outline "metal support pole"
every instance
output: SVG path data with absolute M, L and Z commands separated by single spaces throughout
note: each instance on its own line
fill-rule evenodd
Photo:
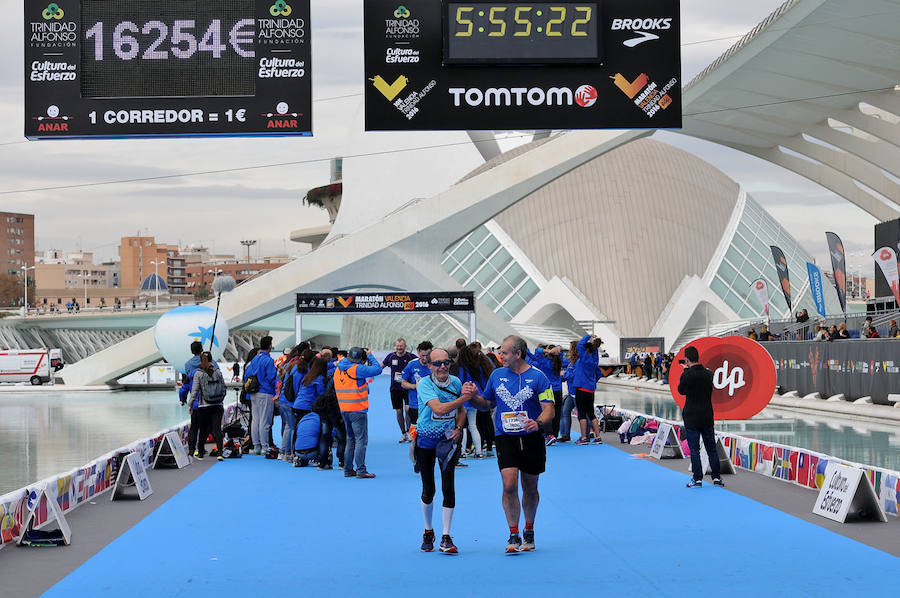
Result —
M 296 312 L 295 317 L 295 346 L 301 342 L 302 336 L 302 314 Z
M 476 314 L 474 310 L 469 313 L 469 342 L 475 342 L 477 335 L 477 323 Z

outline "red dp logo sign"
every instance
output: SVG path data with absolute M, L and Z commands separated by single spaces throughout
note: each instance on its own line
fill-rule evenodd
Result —
M 714 373 L 712 400 L 715 420 L 743 420 L 751 418 L 767 406 L 773 396 L 776 384 L 776 373 L 773 360 L 767 351 L 758 343 L 746 337 L 731 336 L 727 337 L 705 337 L 689 343 L 699 351 L 701 363 Z M 684 347 L 677 354 L 670 371 L 670 391 L 678 406 L 684 408 L 685 397 L 677 392 L 677 385 L 684 368 L 678 361 L 684 359 Z

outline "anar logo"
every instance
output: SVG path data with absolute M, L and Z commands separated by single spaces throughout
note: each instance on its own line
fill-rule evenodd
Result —
M 58 4 L 54 3 L 50 3 L 47 8 L 42 11 L 42 16 L 44 20 L 48 20 L 52 19 L 61 20 L 64 16 L 64 12 Z
M 592 85 L 582 85 L 575 91 L 574 99 L 577 104 L 582 107 L 589 107 L 594 105 L 598 98 L 598 92 Z
M 393 101 L 400 92 L 407 86 L 409 79 L 402 75 L 398 76 L 393 83 L 388 84 L 380 75 L 376 75 L 374 78 L 370 79 L 373 83 L 374 87 L 389 101 Z
M 292 13 L 292 9 L 290 5 L 284 0 L 277 0 L 269 9 L 270 14 L 275 17 L 281 16 L 286 17 Z

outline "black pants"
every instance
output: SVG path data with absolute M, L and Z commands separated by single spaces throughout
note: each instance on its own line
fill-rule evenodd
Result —
M 594 392 L 583 390 L 577 387 L 575 396 L 576 406 L 578 413 L 578 419 L 591 421 L 596 419 L 596 415 L 594 409 Z
M 685 434 L 689 445 L 692 470 L 694 480 L 701 481 L 704 476 L 699 445 L 701 436 L 710 462 L 711 477 L 716 478 L 720 477 L 720 464 L 717 449 L 715 434 L 713 425 L 702 428 L 684 428 Z
M 212 434 L 217 448 L 217 455 L 222 455 L 224 447 L 223 442 L 223 435 L 221 426 L 224 409 L 222 405 L 199 407 L 200 419 L 200 435 L 198 442 L 197 449 L 201 456 L 206 454 L 205 445 L 208 434 Z
M 327 418 L 322 418 L 321 423 L 319 444 L 318 451 L 319 466 L 332 465 L 332 452 L 333 432 L 337 439 L 337 449 L 339 457 L 339 463 L 342 459 L 346 448 L 346 432 L 344 426 L 335 425 L 328 421 Z
M 200 416 L 199 409 L 192 409 L 190 415 L 190 423 L 188 439 L 188 454 L 192 455 L 197 448 L 198 444 L 197 440 L 200 433 Z
M 476 425 L 481 436 L 483 446 L 485 451 L 489 450 L 493 450 L 495 433 L 494 424 L 490 411 L 478 411 L 476 418 Z
M 435 448 L 427 449 L 416 446 L 415 450 L 416 460 L 422 480 L 422 493 L 421 500 L 426 504 L 432 504 L 436 490 L 434 471 L 437 460 Z M 441 470 L 441 475 L 443 502 L 443 507 L 450 508 L 455 508 L 455 471 L 460 452 L 457 446 L 446 470 Z
M 563 402 L 564 400 L 562 390 L 553 390 L 554 398 L 554 415 L 551 424 L 551 431 L 554 436 L 559 436 L 560 428 L 560 420 L 562 412 Z

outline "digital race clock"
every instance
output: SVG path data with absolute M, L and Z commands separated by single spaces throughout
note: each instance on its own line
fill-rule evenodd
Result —
M 602 60 L 599 30 L 600 4 L 596 2 L 562 2 L 540 3 L 505 2 L 445 2 L 443 19 L 444 64 L 476 63 L 481 64 L 500 64 L 521 63 L 536 64 L 571 63 L 594 63 Z
M 311 54 L 309 28 L 309 0 L 40 0 L 25 0 L 25 46 L 26 136 L 30 138 L 55 137 L 210 135 L 311 135 Z

